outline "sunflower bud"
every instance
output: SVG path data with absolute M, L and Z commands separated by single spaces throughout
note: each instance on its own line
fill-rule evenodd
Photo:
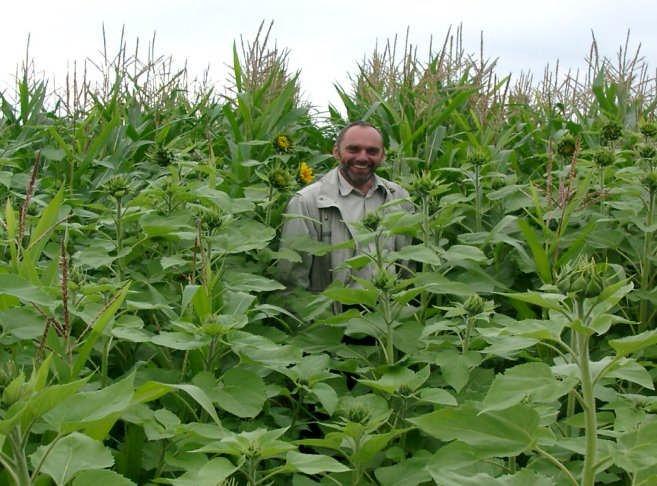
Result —
M 607 143 L 612 142 L 621 138 L 623 129 L 621 125 L 615 121 L 611 121 L 602 126 L 601 132 L 601 138 L 603 143 Z
M 220 336 L 224 335 L 227 331 L 226 327 L 221 324 L 217 322 L 207 322 L 201 326 L 201 332 L 207 336 L 213 337 Z
M 649 161 L 654 159 L 657 155 L 657 148 L 653 144 L 647 143 L 645 144 L 641 144 L 637 147 L 637 151 L 640 158 L 644 159 Z
M 613 164 L 615 160 L 615 153 L 610 149 L 604 148 L 600 148 L 593 153 L 593 161 L 600 167 L 605 167 L 609 166 Z
M 642 135 L 643 135 L 647 138 L 653 138 L 657 137 L 657 123 L 654 121 L 644 121 L 639 125 L 639 129 Z
M 2 393 L 2 402 L 9 406 L 10 406 L 17 402 L 23 398 L 27 390 L 26 391 L 25 375 L 21 372 L 5 387 Z
M 577 140 L 572 134 L 568 133 L 562 137 L 559 141 L 557 145 L 557 153 L 563 157 L 568 158 L 572 157 L 576 150 L 577 146 Z
M 382 291 L 390 291 L 394 289 L 396 282 L 396 277 L 390 273 L 386 271 L 382 271 L 377 273 L 374 277 L 372 281 L 373 285 L 378 289 Z
M 381 218 L 377 212 L 371 212 L 364 217 L 362 221 L 363 226 L 370 231 L 376 231 L 381 223 Z
M 199 221 L 200 219 L 202 229 L 209 231 L 221 227 L 224 222 L 224 216 L 221 212 L 210 211 L 199 214 Z
M 364 424 L 368 422 L 370 418 L 370 413 L 368 409 L 364 405 L 360 404 L 355 404 L 346 410 L 344 415 L 347 420 L 351 422 Z
M 479 166 L 483 165 L 489 161 L 489 155 L 485 151 L 478 149 L 470 151 L 467 156 L 466 162 L 474 166 Z
M 158 165 L 164 167 L 170 165 L 174 158 L 174 155 L 172 151 L 161 145 L 157 145 L 150 154 L 150 159 Z
M 642 183 L 647 190 L 651 193 L 657 193 L 657 172 L 651 171 L 642 179 Z
M 602 291 L 604 287 L 603 277 L 597 271 L 593 271 L 588 281 L 587 282 L 583 293 L 584 297 L 589 298 L 597 297 Z M 592 269 L 596 270 L 595 265 Z
M 290 175 L 288 171 L 281 167 L 273 167 L 269 173 L 268 178 L 269 183 L 274 187 L 279 190 L 283 191 L 288 189 L 292 186 L 293 180 L 292 176 Z
M 465 310 L 472 316 L 479 314 L 484 311 L 485 306 L 485 302 L 480 296 L 475 294 L 471 296 L 466 299 L 463 305 L 464 310 Z
M 105 190 L 108 194 L 116 199 L 120 199 L 128 194 L 129 190 L 129 181 L 127 177 L 123 175 L 118 175 L 109 179 L 104 185 Z
M 573 296 L 580 296 L 586 298 L 593 298 L 598 296 L 609 282 L 606 273 L 608 269 L 607 264 L 596 264 L 594 260 L 579 259 L 567 266 L 561 271 L 557 278 L 556 284 L 561 292 Z
M 424 172 L 421 176 L 416 176 L 411 180 L 409 188 L 411 194 L 420 198 L 428 196 L 432 193 L 430 192 L 439 184 L 433 180 L 428 172 Z

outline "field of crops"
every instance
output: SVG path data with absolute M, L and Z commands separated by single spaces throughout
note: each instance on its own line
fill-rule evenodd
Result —
M 343 104 L 320 115 L 304 102 L 297 75 L 288 69 L 285 51 L 271 47 L 263 31 L 253 42 L 237 46 L 226 88 L 191 82 L 165 58 L 131 56 L 125 45 L 96 64 L 102 78 L 94 83 L 77 71 L 56 92 L 27 65 L 13 90 L 2 93 L 0 120 L 0 465 L 0 484 L 113 485 L 369 485 L 657 485 L 656 313 L 657 89 L 645 63 L 626 48 L 613 60 L 599 59 L 593 45 L 587 73 L 576 76 L 546 72 L 544 80 L 499 78 L 492 62 L 463 53 L 459 33 L 448 36 L 442 48 L 421 59 L 412 46 L 387 44 L 362 61 L 349 86 L 337 87 Z M 326 255 L 327 245 L 308 241 L 286 249 L 278 246 L 286 204 L 293 193 L 336 164 L 330 155 L 336 132 L 349 121 L 365 119 L 382 129 L 388 153 L 379 173 L 407 187 L 414 213 L 392 211 L 362 227 L 356 239 L 365 241 L 392 234 L 411 236 L 412 244 L 400 251 L 353 257 L 346 265 L 379 264 L 377 276 L 357 289 L 334 285 L 320 295 L 281 285 L 277 262 L 299 260 L 301 251 Z M 386 272 L 391 264 L 404 265 L 404 279 Z

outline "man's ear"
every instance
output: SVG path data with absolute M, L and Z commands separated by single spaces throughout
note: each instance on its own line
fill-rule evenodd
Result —
M 339 150 L 337 145 L 334 145 L 333 147 L 332 154 L 334 158 L 338 161 L 340 160 L 339 154 Z

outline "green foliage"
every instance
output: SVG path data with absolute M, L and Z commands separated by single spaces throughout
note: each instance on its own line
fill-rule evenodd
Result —
M 298 73 L 288 72 L 287 53 L 269 44 L 270 30 L 261 26 L 254 42 L 235 45 L 229 90 L 221 97 L 208 86 L 187 86 L 185 71 L 158 70 L 161 61 L 120 55 L 106 66 L 103 83 L 51 108 L 44 83 L 21 76 L 14 98 L 0 94 L 0 191 L 4 199 L 0 228 L 0 452 L 1 484 L 203 484 L 518 484 L 653 484 L 657 479 L 654 384 L 657 335 L 655 107 L 636 80 L 636 67 L 593 63 L 592 83 L 576 92 L 530 91 L 495 78 L 493 62 L 467 56 L 457 47 L 460 31 L 423 62 L 407 40 L 402 60 L 391 42 L 361 63 L 350 88 L 337 88 L 345 111 L 330 106 L 328 120 L 320 120 L 301 99 Z M 388 158 L 380 171 L 407 186 L 410 195 L 349 226 L 355 240 L 336 247 L 305 239 L 280 249 L 278 237 L 287 201 L 295 191 L 329 168 L 334 134 L 349 120 L 368 119 L 382 130 Z M 306 254 L 325 256 L 334 250 L 355 252 L 340 271 L 371 266 L 373 278 L 351 286 L 336 282 L 319 295 L 282 285 L 275 270 L 280 260 L 298 261 Z M 408 243 L 392 251 L 392 238 Z

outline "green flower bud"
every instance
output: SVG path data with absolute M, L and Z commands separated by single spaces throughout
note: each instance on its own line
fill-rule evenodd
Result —
M 597 297 L 602 291 L 604 287 L 603 280 L 601 276 L 595 271 L 593 271 L 592 274 L 587 282 L 583 292 L 584 297 L 589 298 Z M 595 269 L 595 265 L 593 268 Z
M 605 148 L 600 148 L 594 152 L 593 157 L 593 161 L 600 167 L 606 167 L 612 165 L 615 161 L 615 154 L 613 150 Z
M 17 376 L 7 385 L 3 391 L 2 396 L 2 401 L 8 406 L 10 406 L 22 399 L 28 390 L 26 388 L 25 377 L 22 372 Z
M 270 172 L 268 178 L 270 184 L 277 189 L 283 191 L 288 189 L 292 186 L 293 182 L 293 178 L 288 171 L 281 167 L 274 167 Z
M 657 172 L 651 171 L 642 179 L 642 183 L 651 194 L 657 192 Z
M 108 194 L 116 199 L 120 199 L 128 194 L 129 190 L 129 180 L 126 176 L 122 175 L 118 175 L 109 179 L 104 185 L 105 190 Z
M 370 231 L 376 231 L 381 223 L 381 219 L 380 215 L 376 212 L 369 213 L 363 218 L 362 223 L 365 228 Z
M 382 271 L 377 273 L 374 277 L 372 281 L 373 285 L 378 289 L 382 291 L 390 291 L 394 289 L 396 284 L 396 277 L 392 274 L 386 271 Z
M 601 130 L 601 138 L 604 143 L 608 143 L 620 139 L 622 135 L 623 129 L 619 123 L 614 121 L 610 121 L 604 125 Z
M 419 198 L 425 197 L 430 195 L 432 191 L 438 184 L 437 182 L 433 180 L 428 172 L 424 172 L 421 176 L 417 176 L 413 178 L 411 182 L 409 187 L 410 193 Z
M 648 143 L 644 144 L 640 144 L 637 148 L 638 156 L 645 160 L 650 160 L 654 159 L 657 155 L 657 148 L 653 144 Z
M 364 405 L 360 404 L 356 404 L 346 410 L 345 417 L 347 420 L 356 423 L 366 424 L 369 420 L 371 415 L 369 411 Z
M 213 337 L 220 336 L 226 333 L 227 329 L 222 324 L 215 322 L 209 322 L 202 325 L 201 328 L 201 332 L 206 335 Z
M 470 296 L 464 301 L 463 308 L 472 316 L 479 314 L 484 311 L 485 307 L 485 302 L 480 296 L 475 294 L 475 295 Z
M 580 296 L 584 298 L 593 298 L 598 296 L 606 286 L 611 283 L 611 278 L 608 274 L 610 269 L 607 264 L 596 264 L 593 259 L 587 260 L 580 258 L 563 268 L 556 280 L 556 285 L 562 293 L 574 296 Z
M 653 138 L 657 137 L 657 123 L 654 121 L 644 121 L 639 125 L 639 129 L 641 134 L 648 138 Z
M 561 138 L 557 145 L 557 153 L 563 157 L 568 158 L 572 157 L 576 150 L 577 146 L 577 140 L 572 134 L 568 133 Z
M 150 155 L 150 159 L 158 165 L 164 167 L 170 165 L 174 158 L 173 152 L 162 145 L 157 145 Z
M 474 166 L 479 166 L 483 165 L 489 161 L 489 155 L 485 151 L 478 149 L 470 151 L 467 156 L 466 162 Z

